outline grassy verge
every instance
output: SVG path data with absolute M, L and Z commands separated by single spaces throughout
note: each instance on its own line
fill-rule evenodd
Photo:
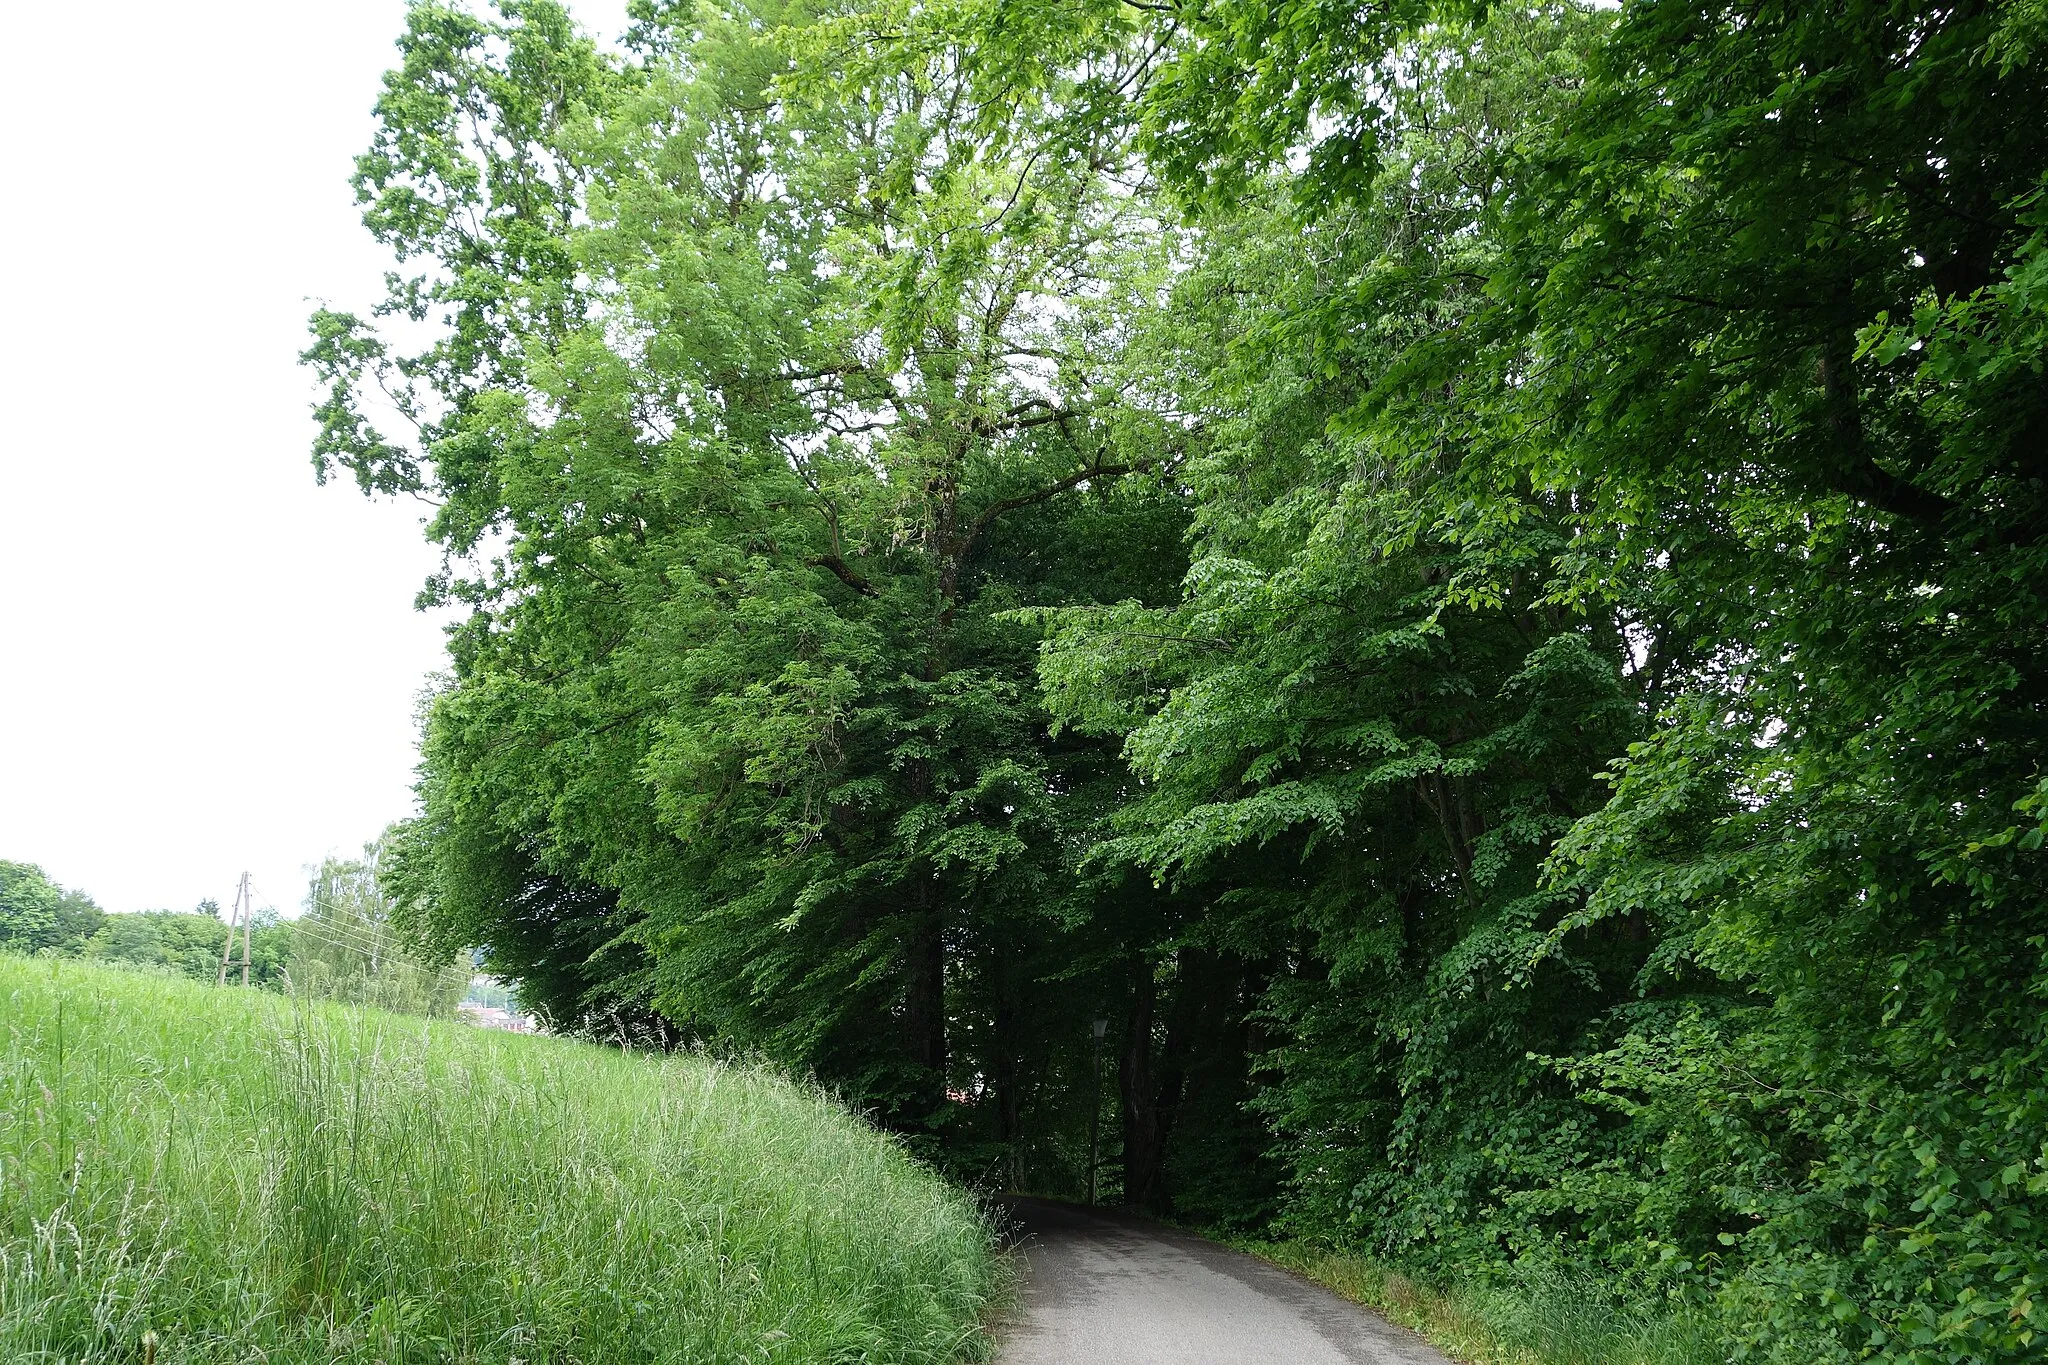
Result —
M 564 1040 L 521 1037 L 91 966 L 0 958 L 0 1360 L 15 1362 L 481 1362 L 950 1361 L 982 1352 L 981 1316 L 999 1284 L 988 1230 L 971 1205 L 877 1134 L 813 1093 L 770 1076 L 694 1058 L 634 1056 Z
M 1431 1287 L 1383 1265 L 1308 1243 L 1238 1242 L 1240 1248 L 1298 1272 L 1424 1336 L 1454 1357 L 1471 1365 L 1702 1365 L 1726 1359 L 1726 1353 L 1707 1324 L 1680 1314 L 1620 1304 L 1594 1286 L 1539 1273 L 1500 1286 Z

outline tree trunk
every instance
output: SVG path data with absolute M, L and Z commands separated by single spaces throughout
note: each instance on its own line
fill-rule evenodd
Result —
M 1153 964 L 1140 959 L 1134 966 L 1132 996 L 1119 1072 L 1123 1125 L 1123 1197 L 1125 1204 L 1163 1210 L 1167 1202 L 1163 1174 L 1163 1159 L 1179 1082 L 1178 1069 L 1169 1056 L 1169 1075 L 1162 1079 L 1155 1062 L 1153 1037 L 1158 988 Z
M 1018 1060 L 1019 1046 L 1018 1012 L 1014 986 L 1007 964 L 999 960 L 991 965 L 996 978 L 990 1082 L 996 1105 L 997 1137 L 1003 1148 L 1003 1183 L 1010 1190 L 1021 1189 L 1021 1113 L 1022 1099 Z
M 918 1101 L 929 1106 L 929 1114 L 935 1114 L 945 1100 L 947 1057 L 947 1025 L 945 1007 L 944 922 L 935 887 L 926 873 L 914 882 L 909 915 L 906 973 L 905 1019 L 910 1060 L 924 1072 L 917 1084 Z

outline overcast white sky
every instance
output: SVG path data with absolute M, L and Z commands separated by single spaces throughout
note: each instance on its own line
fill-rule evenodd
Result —
M 359 226 L 346 180 L 403 17 L 403 0 L 116 0 L 88 7 L 44 2 L 10 6 L 0 69 L 0 124 L 9 130 L 0 242 L 7 273 L 0 316 L 0 858 L 32 862 L 111 909 L 187 908 L 209 895 L 226 903 L 245 869 L 264 898 L 289 911 L 304 893 L 304 868 L 329 851 L 349 853 L 411 807 L 415 698 L 440 662 L 440 626 L 410 606 L 435 557 L 421 538 L 417 503 L 367 502 L 349 486 L 316 487 L 308 459 L 312 381 L 296 364 L 311 298 L 360 309 L 374 300 L 385 258 Z M 574 12 L 607 37 L 623 28 L 624 0 L 581 0 Z

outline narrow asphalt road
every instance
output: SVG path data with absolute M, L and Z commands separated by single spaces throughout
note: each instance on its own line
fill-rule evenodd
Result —
M 1413 1333 L 1282 1269 L 1191 1235 L 1104 1211 L 1020 1199 L 1011 1206 L 1013 1237 L 1026 1262 L 1022 1312 L 1007 1332 L 998 1365 L 1448 1365 L 1450 1360 Z

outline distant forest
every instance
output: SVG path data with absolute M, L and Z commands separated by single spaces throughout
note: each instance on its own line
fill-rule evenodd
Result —
M 472 946 L 560 1029 L 758 1053 L 831 1085 L 964 1181 L 1142 1204 L 1210 1227 L 1324 1237 L 1429 1275 L 1550 1266 L 1722 1317 L 1734 1349 L 1778 1361 L 2038 1359 L 2048 1266 L 2048 11 L 2036 0 L 1482 5 L 1100 0 L 638 0 L 622 47 L 597 45 L 551 0 L 475 12 L 418 0 L 353 183 L 396 268 L 374 308 L 318 312 L 306 360 L 322 380 L 316 471 L 427 502 L 445 565 L 424 596 L 461 614 L 425 724 L 422 814 L 393 835 L 381 873 L 404 926 L 448 954 Z
M 239 926 L 231 937 L 219 904 L 208 899 L 188 913 L 167 910 L 109 914 L 84 892 L 61 888 L 37 865 L 0 861 L 0 951 L 37 956 L 74 957 L 166 972 L 208 982 L 220 978 L 224 954 L 230 958 L 229 979 L 239 986 L 246 954 L 249 985 L 317 998 L 346 1000 L 419 1015 L 448 1016 L 469 987 L 468 959 L 452 955 L 429 960 L 393 926 L 392 907 L 377 886 L 377 844 L 356 860 L 328 858 L 314 876 L 299 918 L 285 920 L 272 908 L 255 908 L 245 939 Z

